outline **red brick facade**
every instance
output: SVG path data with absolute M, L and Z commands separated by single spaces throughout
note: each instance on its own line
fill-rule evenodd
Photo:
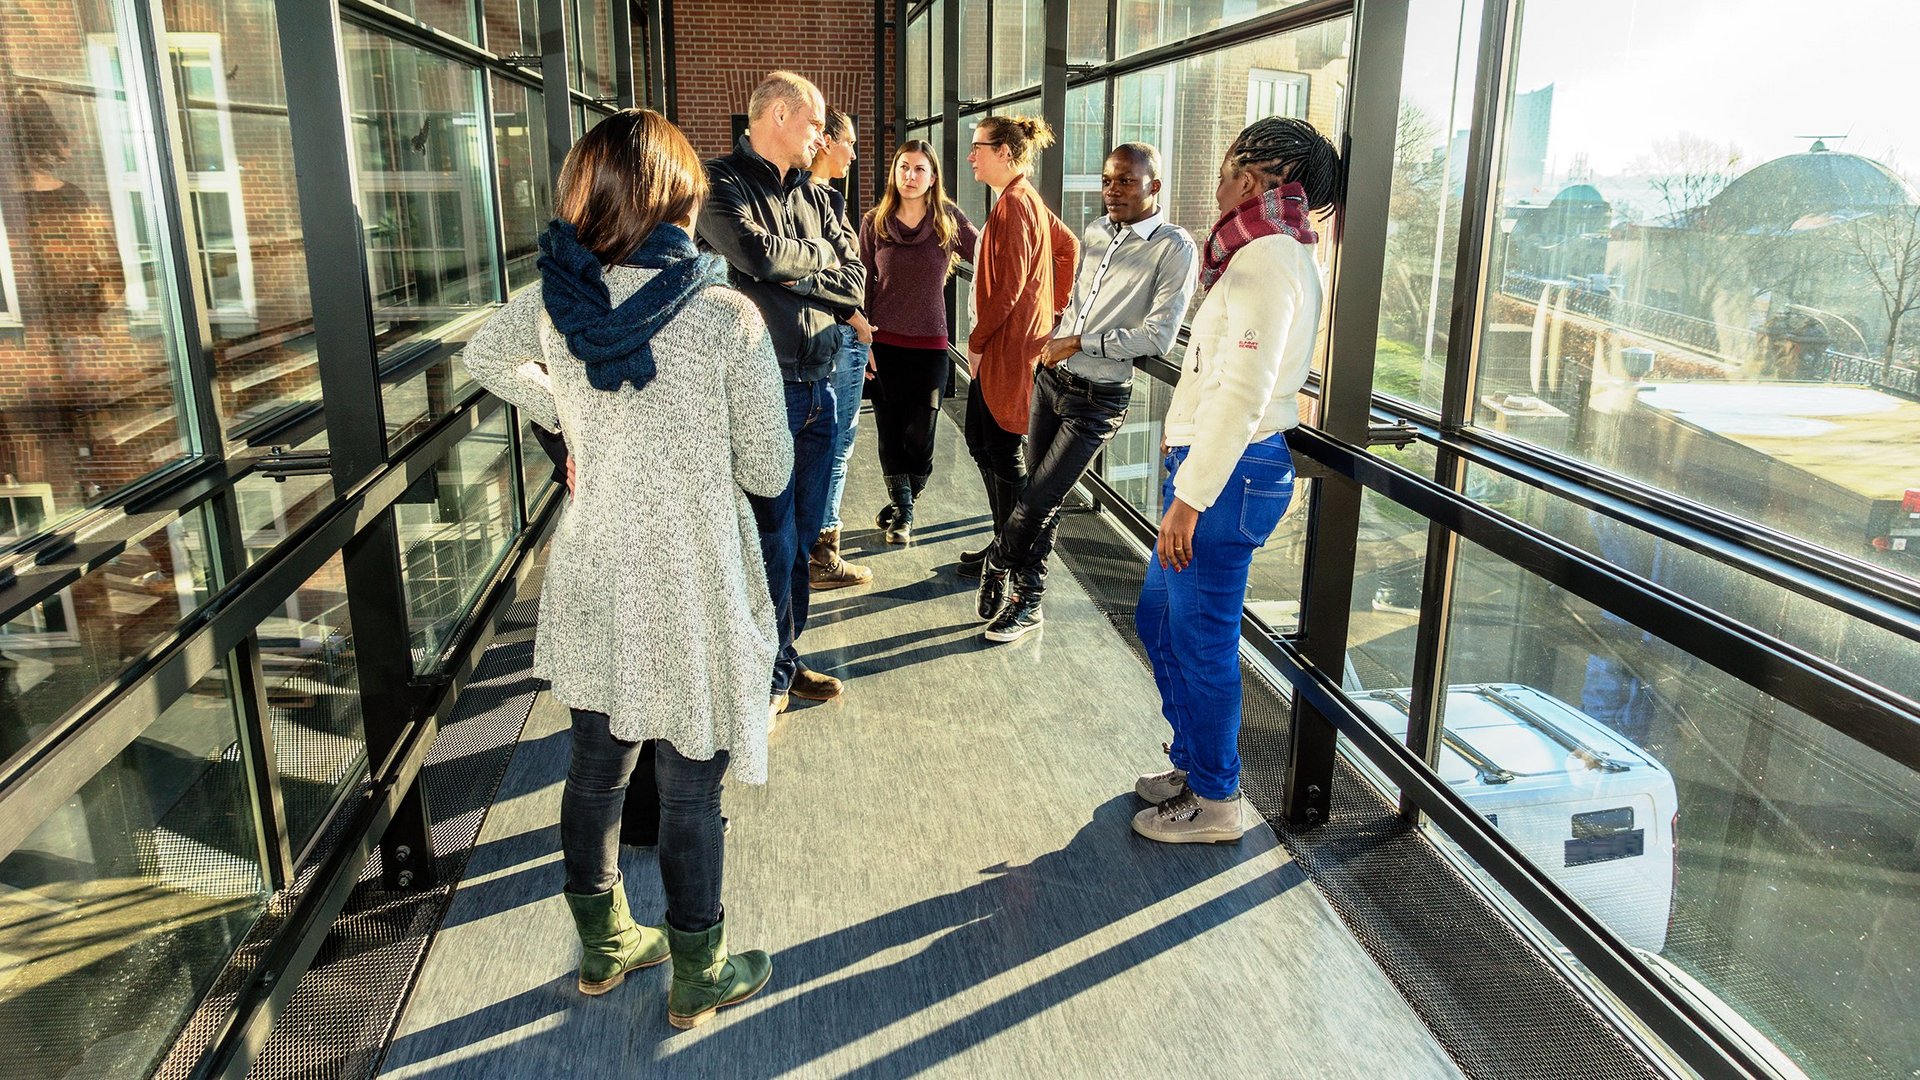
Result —
M 716 156 L 730 149 L 732 116 L 745 113 L 748 94 L 766 72 L 784 67 L 818 83 L 829 106 L 857 118 L 862 204 L 870 203 L 876 180 L 875 162 L 882 170 L 895 134 L 884 126 L 893 124 L 893 31 L 887 32 L 885 114 L 876 126 L 874 112 L 874 21 L 876 0 L 827 0 L 786 6 L 778 11 L 778 31 L 773 33 L 767 5 L 743 2 L 708 2 L 674 5 L 674 23 L 679 123 L 702 157 Z

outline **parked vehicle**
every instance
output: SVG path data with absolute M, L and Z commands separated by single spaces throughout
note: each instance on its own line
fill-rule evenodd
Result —
M 1568 704 L 1536 688 L 1512 683 L 1454 685 L 1448 689 L 1438 768 L 1440 776 L 1537 865 L 1631 946 L 1656 954 L 1664 947 L 1675 886 L 1678 799 L 1672 775 L 1644 749 Z M 1409 690 L 1352 691 L 1353 700 L 1384 728 L 1403 739 L 1408 728 Z

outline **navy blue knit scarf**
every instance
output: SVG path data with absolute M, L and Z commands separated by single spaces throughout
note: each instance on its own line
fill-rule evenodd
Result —
M 539 240 L 544 304 L 553 324 L 565 336 L 571 353 L 585 364 L 590 385 L 600 391 L 617 391 L 624 382 L 643 389 L 657 374 L 650 344 L 652 337 L 707 286 L 727 284 L 726 263 L 715 255 L 699 253 L 685 229 L 664 222 L 656 226 L 641 246 L 622 264 L 659 271 L 629 298 L 614 308 L 598 257 L 579 243 L 574 225 L 555 219 Z

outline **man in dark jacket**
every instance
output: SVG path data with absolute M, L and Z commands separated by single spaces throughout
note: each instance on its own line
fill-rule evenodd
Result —
M 806 622 L 810 584 L 807 566 L 812 545 L 822 527 L 837 426 L 831 378 L 841 342 L 837 321 L 864 303 L 864 274 L 856 243 L 806 170 L 824 143 L 825 101 L 816 86 L 798 75 L 782 71 L 769 74 L 750 96 L 748 130 L 729 155 L 706 163 L 711 189 L 696 226 L 699 243 L 727 260 L 733 284 L 754 301 L 766 321 L 784 379 L 789 428 L 794 440 L 794 476 L 786 491 L 772 499 L 752 498 L 781 642 L 770 689 L 773 711 L 784 709 L 789 695 L 825 701 L 842 693 L 841 681 L 799 665 L 796 641 Z

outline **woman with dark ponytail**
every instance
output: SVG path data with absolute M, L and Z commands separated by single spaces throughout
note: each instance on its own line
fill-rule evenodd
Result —
M 1055 140 L 1046 122 L 1026 117 L 989 116 L 975 128 L 968 158 L 976 179 L 991 187 L 996 197 L 978 240 L 973 281 L 968 301 L 973 322 L 966 348 L 972 372 L 965 423 L 967 444 L 985 482 L 993 518 L 993 536 L 1003 529 L 1025 490 L 1027 475 L 1022 439 L 1028 428 L 1034 368 L 1070 298 L 1079 240 L 1045 204 L 1029 179 L 1039 152 Z M 962 552 L 959 569 L 962 576 L 979 576 L 986 552 Z M 980 600 L 980 618 L 993 619 L 1002 597 L 994 591 L 992 611 Z
M 1284 436 L 1299 423 L 1297 399 L 1311 364 L 1324 293 L 1308 213 L 1329 210 L 1340 193 L 1342 164 L 1331 143 L 1304 120 L 1271 116 L 1250 125 L 1231 144 L 1221 165 L 1215 200 L 1221 215 L 1203 244 L 1200 286 L 1206 294 L 1191 325 L 1189 346 L 1164 425 L 1163 520 L 1136 611 L 1136 624 L 1151 662 L 1173 737 L 1169 750 L 1172 768 L 1138 778 L 1135 792 L 1152 805 L 1134 816 L 1133 829 L 1151 839 L 1176 843 L 1238 841 L 1244 830 L 1237 747 L 1241 716 L 1239 632 L 1251 558 L 1277 525 L 1292 498 L 1293 466 Z

